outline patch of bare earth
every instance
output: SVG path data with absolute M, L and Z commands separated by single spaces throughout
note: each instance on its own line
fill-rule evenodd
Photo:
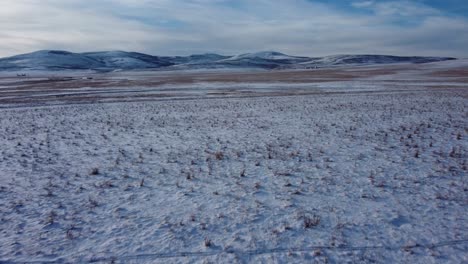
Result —
M 101 74 L 92 74 L 92 79 L 87 76 L 60 76 L 56 73 L 38 78 L 21 77 L 17 78 L 0 78 L 0 107 L 11 107 L 19 104 L 23 106 L 30 104 L 35 105 L 106 102 L 195 99 L 210 98 L 309 95 L 328 93 L 343 93 L 343 90 L 333 90 L 333 85 L 340 87 L 346 87 L 348 83 L 355 85 L 356 82 L 381 88 L 375 90 L 367 89 L 369 93 L 422 91 L 427 89 L 436 90 L 447 89 L 460 90 L 464 95 L 468 81 L 468 68 L 460 68 L 430 70 L 423 65 L 392 65 L 386 66 L 347 67 L 328 69 L 259 71 L 253 72 L 185 72 L 181 71 L 169 72 L 152 71 L 136 72 L 125 72 Z M 325 91 L 316 87 L 330 82 L 329 89 Z M 429 80 L 431 85 L 421 85 L 421 78 Z M 261 86 L 275 85 L 270 89 L 257 89 Z M 400 74 L 409 74 L 404 79 L 400 78 Z M 347 93 L 363 92 L 348 90 Z

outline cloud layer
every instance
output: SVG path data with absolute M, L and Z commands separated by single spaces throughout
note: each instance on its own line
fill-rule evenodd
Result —
M 461 16 L 456 16 L 430 6 L 421 1 L 357 1 L 338 6 L 322 1 L 298 0 L 98 0 L 91 1 L 70 0 L 4 0 L 0 14 L 0 57 L 42 49 L 64 49 L 78 52 L 102 50 L 127 50 L 144 52 L 157 55 L 183 55 L 208 52 L 231 54 L 263 50 L 276 50 L 296 55 L 318 56 L 334 54 L 377 54 L 453 56 L 468 57 L 468 18 Z

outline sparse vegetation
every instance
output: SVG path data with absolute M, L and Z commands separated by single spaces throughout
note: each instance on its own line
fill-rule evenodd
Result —
M 434 263 L 441 259 L 458 261 L 465 255 L 464 244 L 447 244 L 436 253 L 411 247 L 412 255 L 401 249 L 408 237 L 417 242 L 459 240 L 460 230 L 468 221 L 464 214 L 467 188 L 463 181 L 467 170 L 466 99 L 462 88 L 413 90 L 411 80 L 402 94 L 393 82 L 365 81 L 366 88 L 376 86 L 380 90 L 367 92 L 356 82 L 315 83 L 302 87 L 298 78 L 297 88 L 279 89 L 273 87 L 251 92 L 257 97 L 246 99 L 235 91 L 228 91 L 237 98 L 201 100 L 170 100 L 151 102 L 144 96 L 136 103 L 58 105 L 53 107 L 27 107 L 0 109 L 0 208 L 1 244 L 7 245 L 0 255 L 0 260 L 38 261 L 88 262 L 90 255 L 99 257 L 114 252 L 119 255 L 152 253 L 158 247 L 157 254 L 188 252 L 222 254 L 209 256 L 216 262 L 245 262 L 243 252 L 249 252 L 252 262 L 339 262 L 369 260 L 398 263 L 403 255 L 410 263 L 417 256 Z M 345 251 L 345 247 L 390 245 L 398 250 L 390 254 L 387 248 Z M 153 88 L 146 92 L 158 100 L 163 92 Z M 315 95 L 292 94 L 311 90 Z M 273 91 L 275 96 L 260 94 Z M 287 89 L 291 96 L 281 96 Z M 268 250 L 279 250 L 271 255 Z M 96 89 L 97 94 L 106 89 Z
M 213 243 L 211 239 L 205 238 L 204 243 L 205 247 L 212 247 L 213 245 Z
M 96 175 L 100 174 L 100 172 L 98 168 L 93 168 L 90 173 L 90 175 Z
M 223 160 L 224 158 L 224 153 L 219 151 L 215 153 L 215 156 L 216 160 Z
M 321 219 L 320 217 L 316 215 L 311 215 L 313 216 L 304 216 L 303 218 L 304 228 L 312 228 L 317 227 L 320 223 Z

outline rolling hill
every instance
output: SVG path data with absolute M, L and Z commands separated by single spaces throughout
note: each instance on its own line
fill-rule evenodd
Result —
M 316 68 L 335 67 L 347 65 L 363 65 L 405 63 L 425 63 L 442 61 L 455 59 L 446 57 L 408 57 L 381 55 L 339 55 L 313 58 L 307 57 L 292 56 L 273 51 L 267 51 L 230 56 L 225 56 L 211 53 L 186 56 L 154 56 L 136 52 L 112 51 L 78 53 L 56 50 L 43 50 L 34 52 L 0 59 L 0 71 L 14 71 L 37 70 L 51 71 L 62 70 L 89 70 L 104 71 L 127 70 L 158 69 L 172 70 L 189 69 L 238 68 L 277 69 L 297 69 Z

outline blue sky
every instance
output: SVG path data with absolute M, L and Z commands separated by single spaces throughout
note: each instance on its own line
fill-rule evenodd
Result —
M 296 55 L 317 56 L 336 54 L 382 54 L 468 57 L 468 0 L 355 0 L 347 1 L 333 0 L 329 1 L 321 0 L 95 0 L 91 1 L 75 0 L 3 0 L 0 15 L 0 57 L 42 49 L 63 49 L 77 52 L 105 50 L 128 50 L 160 55 L 185 55 L 197 53 L 214 52 L 225 54 L 234 54 L 265 50 L 274 50 Z
M 468 4 L 466 0 L 426 0 L 428 1 L 423 1 L 423 2 L 436 8 L 438 8 L 446 12 L 464 16 L 468 18 Z
M 441 11 L 458 15 L 464 16 L 468 16 L 468 4 L 466 0 L 417 0 L 415 1 L 410 1 L 410 2 L 422 4 L 438 9 Z M 326 3 L 345 9 L 349 9 L 352 5 L 349 3 L 358 2 L 360 1 L 333 0 L 318 0 L 316 1 L 310 0 L 310 2 L 319 2 Z M 381 0 L 379 1 L 373 1 L 376 2 L 396 2 L 389 0 Z M 365 2 L 364 0 L 360 2 Z

